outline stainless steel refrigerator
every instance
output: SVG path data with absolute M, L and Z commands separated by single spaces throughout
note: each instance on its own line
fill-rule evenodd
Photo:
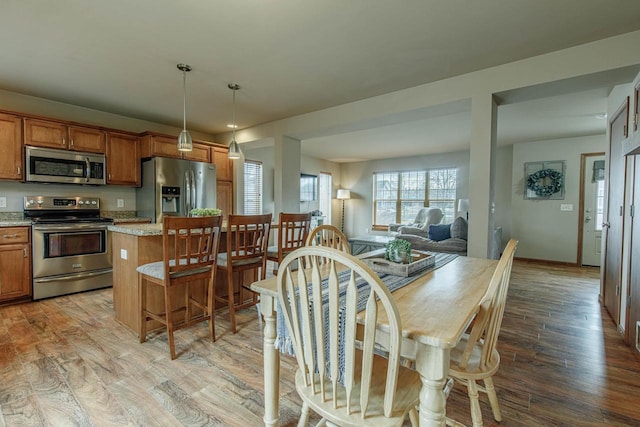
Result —
M 162 222 L 164 215 L 187 216 L 192 208 L 216 208 L 216 170 L 214 164 L 177 159 L 155 157 L 142 162 L 142 186 L 136 190 L 136 203 L 137 215 L 152 218 L 152 222 Z

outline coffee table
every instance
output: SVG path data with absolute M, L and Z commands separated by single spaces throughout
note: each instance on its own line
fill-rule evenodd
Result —
M 395 238 L 395 235 L 365 235 L 348 239 L 351 247 L 352 255 L 358 255 L 366 252 L 375 251 L 373 250 L 384 248 L 387 243 Z

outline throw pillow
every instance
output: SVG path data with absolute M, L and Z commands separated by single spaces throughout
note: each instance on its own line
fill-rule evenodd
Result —
M 450 224 L 430 224 L 428 231 L 428 238 L 434 241 L 440 241 L 445 240 L 451 238 L 450 230 L 451 230 Z
M 450 228 L 450 234 L 452 238 L 457 238 L 467 240 L 468 234 L 468 224 L 466 220 L 462 217 L 457 217 L 451 225 Z

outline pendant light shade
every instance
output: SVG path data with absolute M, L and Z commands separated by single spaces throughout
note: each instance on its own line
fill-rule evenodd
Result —
M 241 156 L 241 150 L 236 140 L 235 135 L 235 131 L 237 127 L 235 117 L 235 97 L 236 91 L 240 89 L 240 86 L 237 84 L 229 84 L 227 87 L 233 91 L 233 98 L 232 121 L 232 140 L 229 146 L 228 157 L 230 159 L 239 159 Z
M 183 72 L 183 129 L 178 138 L 178 151 L 192 151 L 193 147 L 193 144 L 191 136 L 186 128 L 186 73 L 192 70 L 191 66 L 184 64 L 178 64 L 177 67 L 179 69 Z

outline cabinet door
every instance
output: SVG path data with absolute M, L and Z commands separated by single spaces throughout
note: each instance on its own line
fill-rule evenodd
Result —
M 28 118 L 24 122 L 24 128 L 25 136 L 24 141 L 25 145 L 44 147 L 49 148 L 68 149 L 67 130 L 66 125 L 60 123 Z
M 233 181 L 233 160 L 228 159 L 228 149 L 223 148 L 219 147 L 212 147 L 213 157 L 213 161 L 216 166 L 216 176 L 218 180 L 222 180 Z
M 113 133 L 109 133 L 107 138 L 106 151 L 107 183 L 112 184 L 121 185 L 140 186 L 141 182 L 140 159 L 138 138 L 133 136 Z
M 177 138 L 172 138 L 157 136 L 151 136 L 151 146 L 152 156 L 168 157 L 177 158 L 182 158 L 181 154 L 177 148 Z
M 211 163 L 210 146 L 208 145 L 194 142 L 192 151 L 183 153 L 183 158 L 189 160 Z
M 0 229 L 0 302 L 27 296 L 31 295 L 31 276 L 30 241 L 29 237 L 30 231 L 30 227 L 6 227 Z
M 70 126 L 68 127 L 69 137 L 69 149 L 76 151 L 97 153 L 104 154 L 105 152 L 105 132 L 97 129 Z
M 23 180 L 23 165 L 22 134 L 22 121 L 19 117 L 6 114 L 0 114 L 0 179 Z
M 216 183 L 216 200 L 217 208 L 222 209 L 223 220 L 226 221 L 228 220 L 228 215 L 233 213 L 233 183 L 229 181 L 222 181 L 218 180 Z

